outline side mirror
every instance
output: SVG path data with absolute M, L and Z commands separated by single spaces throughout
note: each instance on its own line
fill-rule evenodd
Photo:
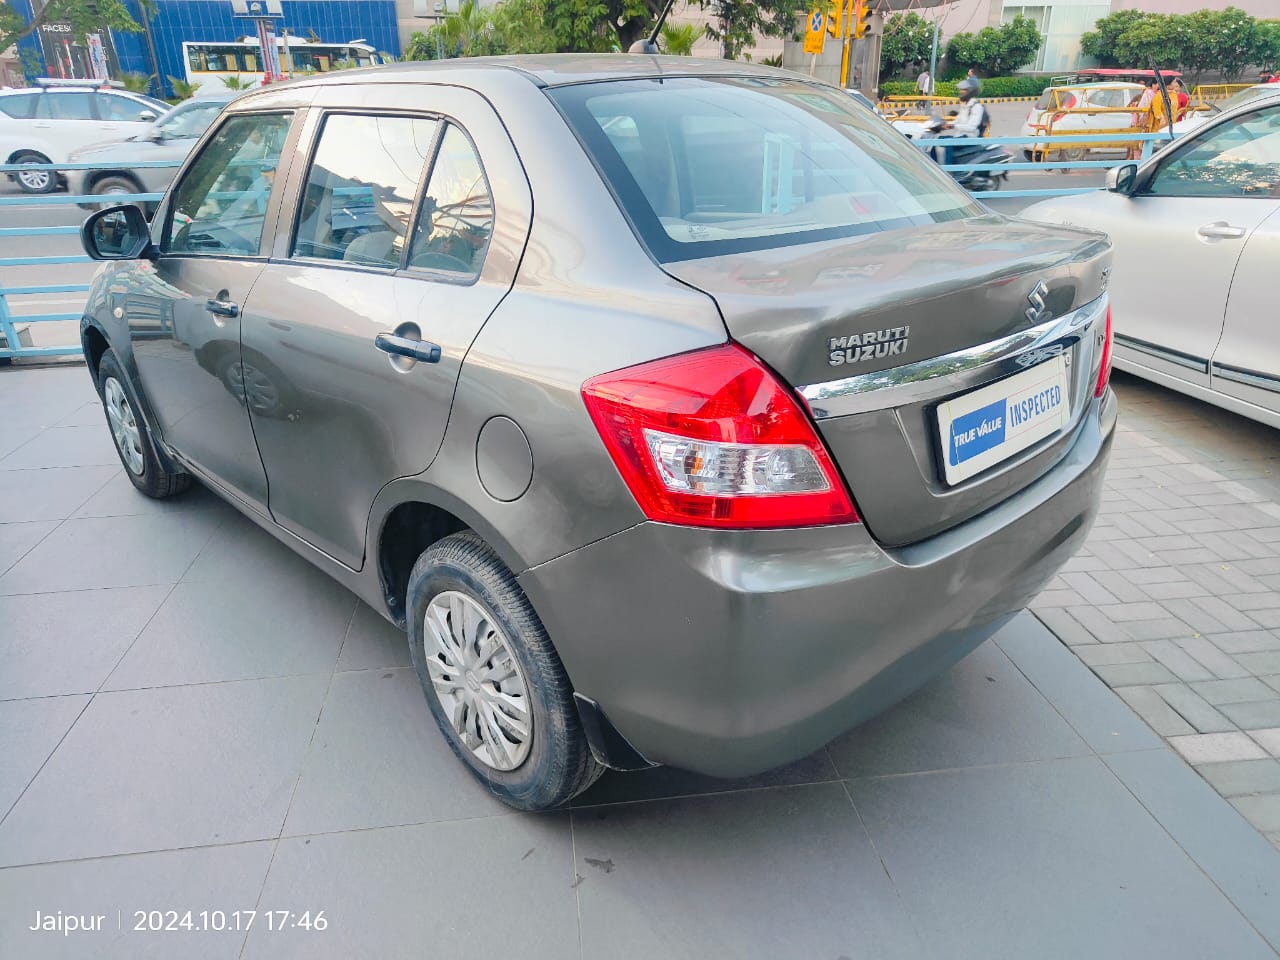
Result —
M 148 225 L 142 210 L 134 205 L 121 205 L 102 210 L 92 214 L 85 220 L 81 228 L 81 241 L 84 249 L 92 260 L 133 260 L 152 256 L 152 247 Z
M 149 131 L 146 138 L 149 141 L 155 143 L 162 143 L 166 138 L 164 131 L 158 126 L 153 126 Z
M 1126 164 L 1121 166 L 1108 169 L 1106 174 L 1105 187 L 1107 191 L 1127 196 L 1132 195 L 1136 182 L 1138 168 L 1137 164 Z
M 157 119 L 158 115 L 154 112 L 149 110 L 143 110 L 138 115 L 138 120 L 145 122 L 151 122 Z

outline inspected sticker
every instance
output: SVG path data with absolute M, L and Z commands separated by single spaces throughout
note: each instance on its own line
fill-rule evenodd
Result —
M 1060 355 L 1047 362 L 942 404 L 938 407 L 938 425 L 944 453 L 944 470 L 947 483 L 954 485 L 979 473 L 1061 430 L 1068 424 L 1070 401 L 1065 358 Z

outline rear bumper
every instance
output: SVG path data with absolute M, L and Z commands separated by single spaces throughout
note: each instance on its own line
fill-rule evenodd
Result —
M 527 571 L 519 578 L 541 616 L 578 692 L 597 701 L 614 726 L 646 759 L 717 776 L 745 776 L 802 757 L 907 695 L 969 653 L 1026 604 L 1080 546 L 1097 512 L 1118 404 L 1111 391 L 1092 402 L 1065 457 L 1045 475 L 988 512 L 927 540 L 890 551 L 878 545 L 860 524 L 801 530 L 711 531 L 647 522 Z

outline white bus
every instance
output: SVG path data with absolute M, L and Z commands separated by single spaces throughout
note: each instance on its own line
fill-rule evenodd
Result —
M 264 78 L 263 61 L 259 42 L 254 38 L 240 41 L 216 43 L 182 42 L 186 80 L 210 91 L 222 91 L 226 89 L 223 78 L 237 77 L 247 85 L 258 86 Z M 390 59 L 366 43 L 357 40 L 344 43 L 315 43 L 290 35 L 286 49 L 284 36 L 276 36 L 276 42 L 281 70 L 286 77 L 304 76 L 352 66 L 363 67 L 383 64 Z

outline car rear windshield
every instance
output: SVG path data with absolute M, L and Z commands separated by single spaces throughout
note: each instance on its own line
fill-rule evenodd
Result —
M 591 83 L 558 88 L 548 91 L 596 163 L 642 241 L 660 263 L 852 236 L 973 216 L 982 209 L 904 137 L 836 90 L 787 78 L 702 78 L 678 77 Z

